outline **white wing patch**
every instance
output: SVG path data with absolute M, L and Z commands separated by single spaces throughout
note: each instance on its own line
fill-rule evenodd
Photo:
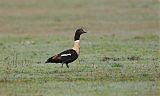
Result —
M 71 54 L 61 54 L 61 56 L 71 56 Z

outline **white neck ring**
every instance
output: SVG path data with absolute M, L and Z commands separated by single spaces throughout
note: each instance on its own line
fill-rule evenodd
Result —
M 80 40 L 77 40 L 73 42 L 78 42 L 76 43 L 80 42 Z

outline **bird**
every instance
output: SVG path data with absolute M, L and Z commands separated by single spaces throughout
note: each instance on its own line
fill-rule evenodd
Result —
M 66 67 L 69 68 L 69 65 L 68 64 L 74 61 L 79 57 L 80 53 L 80 36 L 85 33 L 88 33 L 85 31 L 81 28 L 80 28 L 76 30 L 74 37 L 74 42 L 73 47 L 60 53 L 53 56 L 48 59 L 47 60 L 45 63 L 61 63 L 62 64 L 61 68 L 62 66 L 63 68 L 63 64 L 66 64 Z

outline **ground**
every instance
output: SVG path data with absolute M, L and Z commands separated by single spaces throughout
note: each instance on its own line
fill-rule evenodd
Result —
M 160 18 L 158 13 L 159 9 L 159 0 L 91 0 L 24 0 L 0 0 L 0 96 L 136 96 L 160 96 L 160 47 L 159 22 Z M 70 64 L 70 68 L 61 68 L 61 64 L 47 64 L 43 63 L 51 56 L 73 46 L 73 38 L 75 30 L 81 27 L 89 33 L 83 35 L 81 38 L 81 51 L 78 60 Z

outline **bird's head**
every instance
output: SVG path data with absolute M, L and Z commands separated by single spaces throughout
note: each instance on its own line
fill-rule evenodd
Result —
M 86 32 L 81 28 L 80 28 L 76 30 L 76 34 L 79 35 L 86 33 L 88 32 Z
M 85 34 L 83 33 L 88 33 L 86 32 L 81 28 L 80 28 L 76 30 L 74 39 L 75 41 L 80 39 L 80 35 Z

